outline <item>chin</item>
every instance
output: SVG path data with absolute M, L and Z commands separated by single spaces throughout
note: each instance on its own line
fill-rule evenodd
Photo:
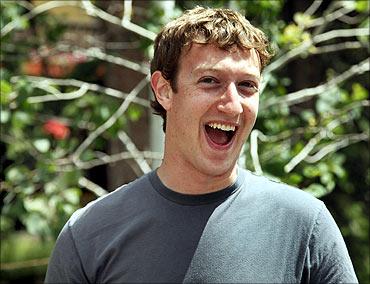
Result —
M 235 169 L 236 165 L 235 163 L 230 164 L 228 163 L 223 164 L 221 161 L 221 163 L 217 162 L 219 163 L 211 162 L 213 163 L 208 163 L 205 165 L 204 166 L 204 170 L 201 172 L 203 172 L 207 175 L 214 177 L 219 177 L 223 176 L 226 177 L 232 174 L 233 170 Z

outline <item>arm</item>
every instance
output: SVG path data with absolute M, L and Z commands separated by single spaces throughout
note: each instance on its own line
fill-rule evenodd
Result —
M 59 236 L 49 262 L 45 280 L 45 283 L 89 283 L 88 279 L 85 272 L 72 235 L 68 222 L 64 227 Z
M 356 275 L 343 238 L 340 231 L 333 218 L 325 206 L 324 204 L 323 207 L 317 218 L 311 237 L 308 249 L 306 264 L 306 268 L 309 272 L 310 277 L 309 282 L 312 283 L 358 283 Z

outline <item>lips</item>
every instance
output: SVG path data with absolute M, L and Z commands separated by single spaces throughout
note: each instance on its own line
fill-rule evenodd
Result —
M 209 123 L 205 125 L 205 133 L 207 140 L 211 146 L 212 146 L 218 149 L 224 149 L 228 148 L 231 144 L 235 135 L 237 128 L 235 125 L 224 123 Z

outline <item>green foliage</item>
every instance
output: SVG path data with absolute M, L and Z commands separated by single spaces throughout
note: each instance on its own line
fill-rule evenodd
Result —
M 87 174 L 83 168 L 76 166 L 72 160 L 72 156 L 83 141 L 112 116 L 122 101 L 96 92 L 88 91 L 75 100 L 46 100 L 51 93 L 56 93 L 60 96 L 67 96 L 77 91 L 76 87 L 33 81 L 22 73 L 26 72 L 39 72 L 37 76 L 53 76 L 47 73 L 48 64 L 44 67 L 31 65 L 39 59 L 47 63 L 51 55 L 43 57 L 42 52 L 47 53 L 54 49 L 66 28 L 54 17 L 47 14 L 40 14 L 32 20 L 32 28 L 25 19 L 26 10 L 15 2 L 1 1 L 1 28 L 8 27 L 10 22 L 18 23 L 13 30 L 2 37 L 1 54 L 1 135 L 0 146 L 5 150 L 1 165 L 3 169 L 1 181 L 1 237 L 6 238 L 16 230 L 26 230 L 29 234 L 40 237 L 42 240 L 55 239 L 63 226 L 72 213 L 81 206 L 80 201 L 83 191 L 79 180 Z M 122 116 L 84 151 L 79 156 L 80 162 L 87 162 L 98 158 L 98 151 L 104 150 L 109 140 L 117 137 L 117 132 L 126 126 L 128 120 L 137 121 L 143 112 L 141 108 L 133 104 L 129 107 L 127 116 Z M 100 63 L 89 59 L 67 73 L 62 73 L 64 67 L 53 75 L 63 77 L 67 76 L 88 81 L 95 81 L 94 72 Z M 66 64 L 72 54 L 62 58 L 61 63 Z M 39 102 L 31 101 L 34 97 L 41 98 Z M 32 67 L 25 68 L 27 64 Z

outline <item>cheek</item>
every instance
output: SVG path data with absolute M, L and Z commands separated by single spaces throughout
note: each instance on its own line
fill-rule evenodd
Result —
M 243 107 L 246 116 L 247 115 L 248 117 L 255 116 L 256 116 L 258 112 L 259 102 L 258 97 L 252 97 L 254 98 L 250 98 L 250 100 L 246 101 Z

